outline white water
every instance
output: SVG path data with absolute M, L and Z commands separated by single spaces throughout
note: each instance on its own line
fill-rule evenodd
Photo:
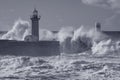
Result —
M 114 59 L 108 58 L 93 58 L 77 55 L 78 54 L 72 55 L 68 55 L 68 54 L 66 55 L 59 56 L 43 57 L 23 57 L 9 56 L 5 56 L 0 58 L 0 79 L 8 80 L 7 79 L 11 80 L 16 79 L 14 80 L 28 79 L 33 80 L 33 79 L 37 80 L 35 79 L 47 80 L 45 79 L 52 80 L 59 80 L 57 79 L 67 80 L 71 79 L 72 80 L 78 79 L 79 80 L 114 80 L 119 80 L 120 78 L 120 73 L 119 66 L 120 68 L 119 58 L 112 58 Z
M 101 32 L 97 31 L 94 29 L 86 29 L 85 26 L 83 26 L 79 27 L 79 28 L 75 30 L 71 27 L 65 27 L 60 29 L 57 34 L 55 34 L 52 32 L 46 29 L 40 29 L 39 34 L 39 39 L 41 40 L 45 40 L 49 41 L 47 40 L 53 41 L 51 40 L 56 40 L 60 41 L 61 47 L 63 52 L 70 53 L 75 53 L 73 52 L 78 53 L 83 52 L 87 50 L 91 50 L 92 54 L 93 55 L 98 56 L 96 55 L 101 56 L 112 55 L 116 54 L 119 55 L 120 48 L 119 41 L 119 40 L 116 42 L 111 40 L 113 39 L 108 38 L 108 36 L 107 36 Z M 17 20 L 19 21 L 16 21 L 12 29 L 2 36 L 2 39 L 15 40 L 24 40 L 25 36 L 30 35 L 31 35 L 31 27 L 28 21 L 21 20 Z
M 108 37 L 102 33 L 101 32 L 97 32 L 93 29 L 88 30 L 83 26 L 75 30 L 72 28 L 63 28 L 57 33 L 59 34 L 54 34 L 50 31 L 44 29 L 40 30 L 40 40 L 51 40 L 56 39 L 60 42 L 63 49 L 63 51 L 79 51 L 81 53 L 73 54 L 69 54 L 70 52 L 66 54 L 61 52 L 61 56 L 41 57 L 33 57 L 15 56 L 0 56 L 0 79 L 5 80 L 15 80 L 28 79 L 33 80 L 37 79 L 44 80 L 76 80 L 120 80 L 120 58 L 119 54 L 120 50 L 120 44 L 119 39 L 116 43 L 116 41 L 112 41 L 112 39 L 108 39 Z M 22 40 L 25 36 L 30 34 L 29 22 L 19 21 L 17 22 L 16 22 L 12 30 L 10 30 L 7 34 L 3 35 L 2 39 L 17 40 Z M 89 51 L 86 50 L 90 49 L 89 50 Z

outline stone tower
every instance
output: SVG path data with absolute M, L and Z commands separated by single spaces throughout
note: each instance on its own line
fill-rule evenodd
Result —
M 95 30 L 97 31 L 101 31 L 101 25 L 98 21 L 96 24 L 95 22 Z
M 38 12 L 35 8 L 31 17 L 32 27 L 32 36 L 34 36 L 37 40 L 38 42 L 39 40 L 39 24 L 40 16 L 38 16 Z

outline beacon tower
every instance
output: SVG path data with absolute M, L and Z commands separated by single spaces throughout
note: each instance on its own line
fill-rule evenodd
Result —
M 101 31 L 101 25 L 98 21 L 96 24 L 95 22 L 95 30 L 97 31 Z
M 31 17 L 32 27 L 32 36 L 34 36 L 37 40 L 38 42 L 39 40 L 39 25 L 40 15 L 39 17 L 38 12 L 35 8 Z

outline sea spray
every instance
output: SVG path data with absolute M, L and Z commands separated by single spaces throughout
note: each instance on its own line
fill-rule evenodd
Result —
M 101 31 L 97 31 L 94 29 L 86 29 L 86 27 L 84 26 L 83 26 L 79 27 L 79 28 L 75 30 L 71 27 L 67 27 L 61 28 L 59 32 L 57 33 L 56 34 L 51 31 L 50 31 L 46 29 L 40 29 L 39 34 L 39 40 L 52 41 L 56 40 L 60 42 L 60 46 L 61 52 L 66 53 L 80 53 L 88 50 L 92 50 L 93 54 L 97 54 L 100 53 L 101 50 L 103 52 L 100 54 L 103 54 L 109 50 L 107 47 L 107 49 L 103 47 L 104 43 L 109 42 L 111 43 L 108 39 L 108 36 L 107 36 L 103 33 Z M 2 39 L 15 40 L 19 41 L 24 40 L 24 39 L 27 35 L 31 35 L 31 29 L 30 25 L 28 21 L 21 20 L 17 20 L 19 21 L 16 21 L 12 29 L 2 36 Z M 115 51 L 118 51 L 119 47 L 119 42 L 116 42 L 115 45 L 116 46 L 111 48 L 115 48 Z M 108 40 L 109 41 L 104 42 L 104 40 Z M 101 48 L 98 48 L 99 47 Z M 102 49 L 103 48 L 105 49 Z
M 82 25 L 81 27 L 74 31 L 74 34 L 71 41 L 72 47 L 72 51 L 75 53 L 79 53 L 85 51 L 89 49 L 91 45 L 91 39 L 92 38 L 88 37 L 87 31 L 88 33 L 87 29 L 85 29 Z
M 5 34 L 3 35 L 1 39 L 14 40 L 19 40 L 17 41 L 25 40 L 23 38 L 24 34 L 26 31 L 30 26 L 28 21 L 20 20 L 20 19 L 16 21 L 12 29 Z
M 101 57 L 110 56 L 108 55 L 112 56 L 110 55 L 115 56 L 116 56 L 120 55 L 119 53 L 120 49 L 120 42 L 118 41 L 113 41 L 110 39 L 106 40 L 103 40 L 98 43 L 94 43 L 94 45 L 92 47 L 92 51 L 93 55 L 98 56 L 103 56 Z
M 106 39 L 108 37 L 101 32 L 97 31 L 94 29 L 88 29 L 84 26 L 81 26 L 81 27 L 74 31 L 74 34 L 71 41 L 73 51 L 72 49 L 72 51 L 76 53 L 78 53 L 88 50 L 90 50 L 93 45 L 94 42 L 97 43 L 102 40 Z
M 64 27 L 66 28 L 61 28 L 61 29 L 58 33 L 58 41 L 60 41 L 60 46 L 61 52 L 66 53 L 72 53 L 71 44 L 71 40 L 73 36 L 74 29 L 71 27 Z
M 31 35 L 31 27 L 28 21 L 25 21 L 20 19 L 16 21 L 12 29 L 5 34 L 3 35 L 1 39 L 11 40 L 22 41 L 24 40 L 26 36 Z M 39 40 L 54 40 L 55 39 L 56 41 L 56 35 L 55 35 L 50 31 L 46 29 L 40 29 L 39 34 Z
M 56 36 L 57 35 L 53 34 L 53 32 L 46 29 L 40 29 L 39 32 L 39 40 L 44 40 L 47 41 L 45 40 L 50 41 L 56 40 Z
M 58 33 L 58 42 L 59 40 L 61 44 L 63 42 L 69 37 L 73 37 L 74 29 L 71 27 L 64 27 L 63 29 L 62 27 Z
M 107 36 L 102 33 L 103 32 L 97 31 L 94 29 L 86 29 L 85 26 L 81 26 L 81 27 L 75 30 L 72 28 L 71 27 L 63 28 L 59 31 L 58 36 L 58 41 L 60 41 L 61 47 L 61 51 L 65 53 L 78 53 L 88 50 L 90 50 L 94 43 L 97 43 L 105 39 L 107 39 Z

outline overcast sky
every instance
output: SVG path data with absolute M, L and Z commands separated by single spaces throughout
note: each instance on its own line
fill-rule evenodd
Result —
M 94 23 L 97 22 L 97 21 L 102 23 L 103 27 L 103 29 L 118 30 L 120 30 L 120 0 L 0 0 L 0 30 L 7 30 L 11 29 L 15 21 L 20 18 L 24 20 L 26 20 L 30 22 L 30 15 L 32 15 L 32 12 L 34 8 L 38 8 L 36 9 L 38 10 L 40 15 L 42 16 L 40 22 L 40 27 L 43 28 L 53 30 L 57 30 L 65 26 L 72 26 L 75 28 L 77 28 L 81 26 L 82 25 L 88 25 L 94 27 Z

